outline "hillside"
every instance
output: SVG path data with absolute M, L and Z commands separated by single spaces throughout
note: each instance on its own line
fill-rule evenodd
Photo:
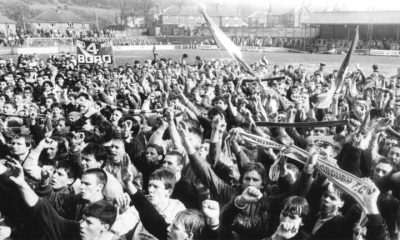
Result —
M 27 22 L 42 12 L 48 9 L 60 7 L 63 8 L 65 7 L 75 12 L 80 15 L 85 19 L 94 24 L 96 23 L 96 14 L 101 27 L 108 25 L 115 24 L 116 14 L 120 14 L 120 10 L 115 3 L 118 0 L 73 0 L 0 0 L 1 14 L 2 14 L 18 22 L 17 25 L 22 26 L 24 21 Z
M 116 20 L 118 17 L 135 16 L 144 16 L 146 11 L 147 13 L 151 12 L 155 13 L 172 5 L 195 6 L 199 0 L 0 0 L 0 13 L 17 22 L 17 26 L 22 27 L 24 22 L 29 24 L 29 20 L 33 18 L 48 9 L 54 9 L 58 7 L 67 8 L 78 14 L 91 23 L 96 25 L 96 16 L 99 23 L 99 27 L 102 28 L 105 26 L 116 24 Z M 245 19 L 257 9 L 251 4 L 241 2 L 240 4 L 234 4 L 236 8 L 241 9 L 241 17 Z M 214 0 L 200 0 L 205 1 L 207 6 L 212 6 Z

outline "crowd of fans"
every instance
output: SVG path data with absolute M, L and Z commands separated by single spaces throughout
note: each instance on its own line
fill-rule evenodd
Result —
M 106 64 L 78 65 L 75 56 L 65 55 L 42 60 L 35 55 L 0 61 L 0 220 L 0 239 L 281 239 L 361 239 L 376 240 L 397 239 L 399 235 L 400 211 L 399 205 L 400 151 L 398 139 L 386 131 L 390 128 L 399 129 L 398 117 L 400 113 L 396 100 L 399 78 L 380 75 L 378 66 L 374 65 L 371 74 L 359 68 L 347 71 L 340 92 L 334 96 L 330 108 L 316 109 L 320 96 L 331 87 L 339 71 L 328 72 L 322 62 L 316 71 L 299 66 L 270 65 L 266 57 L 251 66 L 258 76 L 255 80 L 235 63 L 226 63 L 218 60 L 207 61 L 196 55 L 196 62 L 189 62 L 187 54 L 176 60 L 161 58 L 156 53 L 153 59 L 143 62 L 138 61 L 114 68 Z M 320 157 L 357 177 L 369 179 L 373 187 L 364 197 L 367 224 L 360 224 L 361 206 L 316 169 Z M 311 156 L 302 164 L 281 155 L 279 151 L 246 141 L 241 133 L 253 134 L 287 146 L 294 145 L 307 150 Z M 305 128 L 259 127 L 257 121 L 293 123 L 306 122 L 317 125 Z M 332 127 L 317 124 L 326 121 L 348 119 L 348 125 Z
M 367 41 L 359 40 L 357 45 L 357 49 L 368 49 L 389 50 L 400 50 L 400 42 L 392 39 L 385 40 L 387 39 L 380 40 L 376 39 L 377 40 L 371 40 Z M 342 49 L 347 49 L 351 46 L 351 41 L 349 40 L 339 39 L 331 39 L 327 40 L 321 39 L 317 39 L 315 43 L 315 47 L 318 48 L 325 48 L 328 50 L 339 49 L 344 50 Z

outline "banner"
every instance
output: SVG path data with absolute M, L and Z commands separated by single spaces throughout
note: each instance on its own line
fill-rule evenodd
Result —
M 279 127 L 290 128 L 294 127 L 299 128 L 304 127 L 302 128 L 325 127 L 329 127 L 346 125 L 350 122 L 347 120 L 339 120 L 337 121 L 331 121 L 311 122 L 297 122 L 291 123 L 271 122 L 256 122 L 254 123 L 258 126 L 267 127 Z
M 400 50 L 385 50 L 371 49 L 370 51 L 370 55 L 381 56 L 399 56 L 400 54 Z
M 373 185 L 365 180 L 361 179 L 346 171 L 341 169 L 327 160 L 320 157 L 317 162 L 316 167 L 317 171 L 327 177 L 331 181 L 338 186 L 344 191 L 357 201 L 361 206 L 366 213 L 366 206 L 363 200 L 363 195 L 367 194 L 371 194 L 372 188 L 373 190 Z M 282 155 L 290 158 L 304 164 L 309 156 L 309 154 L 307 151 L 296 146 L 289 146 L 282 154 Z
M 198 44 L 197 49 L 204 50 L 217 50 L 218 48 L 218 46 L 216 45 L 199 45 Z
M 280 150 L 284 148 L 284 145 L 279 144 L 266 138 L 261 137 L 256 135 L 250 134 L 243 132 L 239 132 L 238 134 L 240 135 L 242 139 L 246 141 L 257 145 L 262 147 L 275 149 L 276 150 Z
M 104 108 L 108 107 L 113 110 L 117 110 L 127 114 L 130 115 L 142 115 L 149 114 L 162 113 L 166 110 L 164 109 L 156 109 L 150 110 L 132 109 L 124 108 L 113 105 L 110 105 L 100 101 L 97 101 L 96 104 L 102 108 Z
M 95 64 L 99 63 L 104 64 L 102 63 L 112 64 L 113 62 L 113 54 L 112 45 L 110 41 L 104 42 L 96 42 L 92 40 L 91 41 L 83 40 L 77 40 L 77 58 L 78 64 Z
M 364 180 L 359 178 L 352 174 L 340 168 L 327 159 L 322 156 L 318 160 L 316 164 L 316 170 L 328 178 L 332 182 L 348 194 L 358 202 L 361 206 L 364 212 L 366 212 L 366 206 L 363 200 L 363 195 L 370 194 L 373 188 L 372 184 Z M 241 132 L 237 133 L 245 140 L 263 147 L 276 149 L 281 151 L 281 155 L 292 159 L 300 163 L 305 164 L 309 156 L 309 152 L 294 145 L 289 146 L 285 146 L 277 143 L 266 138 L 261 137 L 247 133 Z M 362 223 L 363 221 L 366 219 L 362 219 Z

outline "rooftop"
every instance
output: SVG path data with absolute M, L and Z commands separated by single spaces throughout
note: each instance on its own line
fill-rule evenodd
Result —
M 7 23 L 16 24 L 16 21 L 13 20 L 3 15 L 0 15 L 0 23 Z
M 31 20 L 31 22 L 39 22 L 46 23 L 50 22 L 57 23 L 67 23 L 65 22 L 72 23 L 79 23 L 88 22 L 79 15 L 70 10 L 66 10 L 64 9 L 60 10 L 56 9 L 50 9 L 43 12 Z
M 163 15 L 172 16 L 200 16 L 200 14 L 196 9 L 194 6 L 182 6 L 182 7 L 175 5 L 173 5 L 164 10 Z M 241 14 L 239 9 L 233 8 L 233 7 L 218 5 L 214 5 L 216 6 L 206 8 L 206 11 L 209 16 L 235 16 L 240 17 Z
M 355 11 L 345 11 L 341 12 L 315 12 L 311 14 L 309 18 L 302 23 L 311 24 L 400 24 L 400 11 L 365 11 L 361 12 Z

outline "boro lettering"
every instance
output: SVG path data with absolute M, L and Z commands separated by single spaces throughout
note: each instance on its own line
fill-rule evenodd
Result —
M 316 166 L 319 170 L 328 176 L 336 180 L 345 184 L 350 184 L 352 181 L 350 177 L 344 175 L 339 172 L 334 170 L 335 169 L 330 169 L 329 167 L 322 165 L 318 163 L 317 162 Z
M 365 194 L 371 194 L 371 188 L 370 188 L 367 186 L 360 184 L 362 183 L 357 182 L 350 188 L 354 191 L 357 192 L 362 195 Z
M 104 63 L 111 63 L 112 61 L 112 57 L 109 55 L 99 55 L 91 56 L 93 55 L 87 56 L 86 56 L 82 54 L 78 54 L 77 57 L 78 63 L 99 63 L 97 62 Z

